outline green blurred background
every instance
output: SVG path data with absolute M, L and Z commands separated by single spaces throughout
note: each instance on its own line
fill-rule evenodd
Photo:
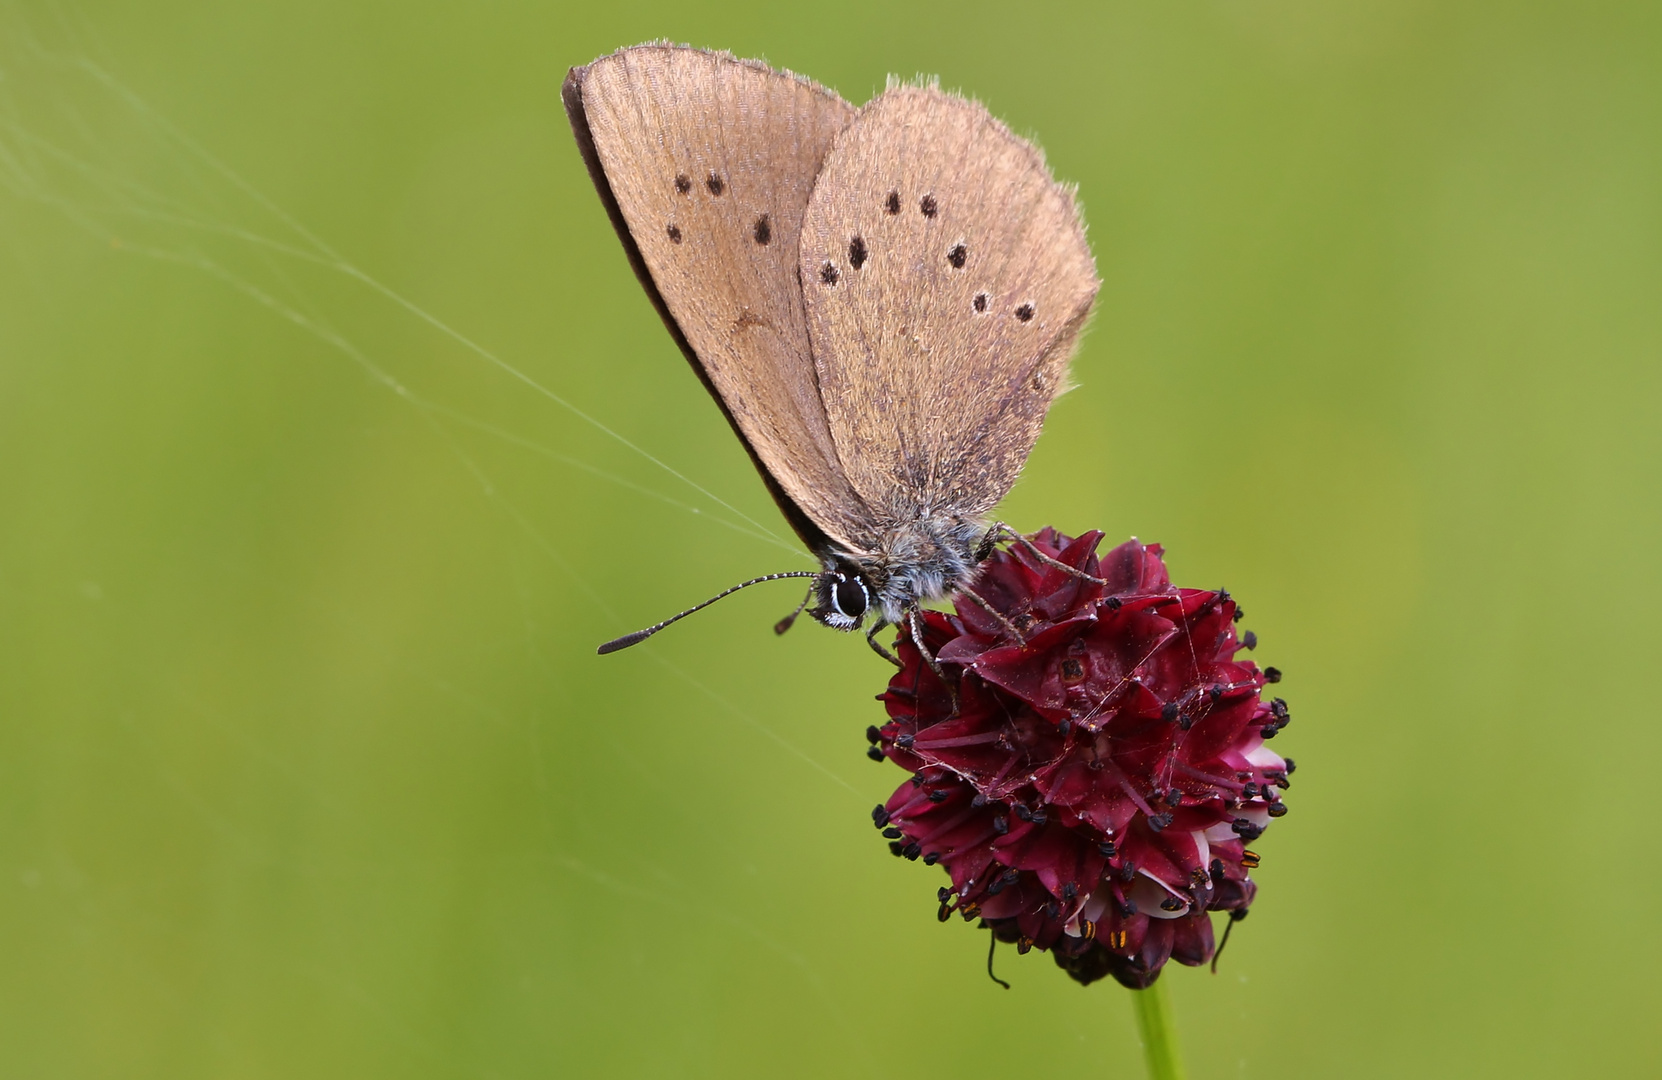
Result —
M 8 1077 L 1141 1076 L 1129 1000 L 1117 985 L 1074 986 L 1041 954 L 1000 958 L 1009 993 L 984 977 L 984 935 L 933 917 L 940 872 L 890 858 L 865 815 L 902 777 L 862 753 L 887 669 L 858 642 L 807 625 L 779 640 L 768 629 L 797 591 L 753 589 L 636 651 L 599 660 L 592 647 L 751 574 L 807 566 L 734 440 L 636 286 L 574 150 L 556 92 L 567 66 L 657 36 L 766 57 L 865 101 L 890 73 L 935 72 L 1043 143 L 1059 175 L 1079 184 L 1104 282 L 1097 321 L 1005 518 L 1164 542 L 1181 582 L 1237 592 L 1298 721 L 1276 746 L 1301 761 L 1290 815 L 1265 838 L 1260 900 L 1216 976 L 1174 966 L 1166 974 L 1195 1076 L 1654 1075 L 1660 1072 L 1655 674 L 1662 394 L 1662 7 L 1649 3 L 1212 0 L 1190 4 L 462 4 L 154 1 L 0 6 L 0 1071 Z

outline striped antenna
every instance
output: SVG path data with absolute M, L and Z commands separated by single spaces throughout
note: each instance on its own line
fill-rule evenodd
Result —
M 769 574 L 737 584 L 682 612 L 653 626 L 625 635 L 599 646 L 597 651 L 598 655 L 606 655 L 635 645 L 668 626 L 700 610 L 733 593 L 760 583 L 789 578 L 820 578 L 825 571 L 792 571 Z

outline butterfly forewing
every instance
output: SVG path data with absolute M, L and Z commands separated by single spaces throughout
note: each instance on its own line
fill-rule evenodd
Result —
M 800 262 L 810 338 L 831 433 L 850 484 L 874 512 L 889 520 L 945 508 L 973 516 L 988 512 L 1012 485 L 1065 378 L 1066 365 L 1098 288 L 1095 268 L 1071 194 L 1054 182 L 1039 152 L 995 120 L 979 105 L 929 87 L 899 86 L 866 105 L 838 138 L 819 175 L 802 229 Z
M 638 258 L 637 269 L 678 332 L 691 358 L 782 499 L 784 509 L 810 546 L 820 546 L 814 528 L 847 547 L 867 518 L 841 471 L 814 371 L 797 271 L 798 234 L 817 173 L 833 140 L 854 115 L 852 107 L 828 90 L 758 63 L 685 47 L 646 45 L 622 51 L 572 71 L 564 91 L 573 124 L 601 190 Z

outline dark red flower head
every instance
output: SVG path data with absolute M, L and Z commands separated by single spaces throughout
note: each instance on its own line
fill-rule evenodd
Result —
M 987 559 L 972 586 L 986 606 L 961 592 L 954 598 L 956 613 L 924 612 L 922 638 L 936 660 L 932 666 L 906 633 L 896 643 L 902 666 L 883 695 L 890 721 L 869 731 L 874 750 L 913 774 L 873 816 L 897 855 L 943 865 L 952 881 L 939 891 L 940 917 L 981 918 L 1001 940 L 1051 951 L 1058 965 L 1083 984 L 1110 974 L 1131 988 L 1152 984 L 1168 958 L 1199 966 L 1215 952 L 1210 910 L 1242 918 L 1257 889 L 1248 872 L 1259 860 L 1247 847 L 1287 808 L 1280 798 L 1294 766 L 1264 745 L 1289 721 L 1285 702 L 1259 696 L 1280 674 L 1235 656 L 1256 641 L 1234 630 L 1240 611 L 1226 592 L 1173 588 L 1157 546 L 1130 541 L 1097 559 L 1098 531 L 1073 540 L 1048 528 L 1028 539 L 1044 555 L 1101 581 L 1100 585 L 1047 563 L 1019 541 Z

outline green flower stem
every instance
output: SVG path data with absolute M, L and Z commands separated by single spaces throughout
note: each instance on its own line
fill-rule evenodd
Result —
M 1147 989 L 1132 992 L 1136 1006 L 1139 1031 L 1146 1054 L 1150 1080 L 1183 1080 L 1185 1075 L 1178 1050 L 1175 1027 L 1163 980 L 1157 981 Z

